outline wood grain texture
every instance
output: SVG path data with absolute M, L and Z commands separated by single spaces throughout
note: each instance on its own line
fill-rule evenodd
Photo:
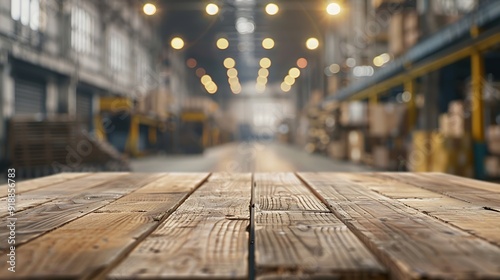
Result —
M 54 185 L 63 182 L 79 178 L 90 175 L 92 173 L 61 173 L 41 178 L 28 180 L 21 180 L 15 179 L 16 183 L 16 194 L 18 194 L 37 189 Z M 0 198 L 3 198 L 7 196 L 7 185 L 0 185 Z
M 492 211 L 461 200 L 456 199 L 401 182 L 392 180 L 385 180 L 377 177 L 372 174 L 345 174 L 345 177 L 389 198 L 396 199 L 404 204 L 417 210 L 425 214 L 455 226 L 478 237 L 482 238 L 496 245 L 500 245 L 500 212 Z
M 270 211 L 274 210 L 301 211 L 330 212 L 326 206 L 320 201 L 306 188 L 302 184 L 292 173 L 255 173 L 255 180 L 258 185 L 255 190 L 255 203 L 256 211 Z
M 381 173 L 376 175 L 377 177 L 396 180 L 402 182 L 419 187 L 420 188 L 438 193 L 473 204 L 479 207 L 486 207 L 500 212 L 500 193 L 479 188 L 471 187 L 467 185 L 454 183 L 448 181 L 431 178 L 418 173 Z
M 156 228 L 166 215 L 181 204 L 184 198 L 205 180 L 208 174 L 168 174 L 128 195 L 150 195 L 148 189 L 157 196 L 158 201 L 163 201 L 165 213 L 159 213 L 155 210 L 153 214 L 147 210 L 141 211 L 131 211 L 128 207 L 126 196 L 113 202 L 107 206 L 121 205 L 123 211 L 94 213 L 86 215 L 20 246 L 17 250 L 17 266 L 19 270 L 14 274 L 7 271 L 7 263 L 0 263 L 0 279 L 28 278 L 49 279 L 59 278 L 70 279 L 82 279 L 99 278 L 137 244 Z M 185 190 L 184 197 L 170 200 L 172 190 Z
M 326 206 L 293 174 L 262 174 L 256 173 L 255 178 L 256 201 L 263 203 L 265 207 L 255 207 L 255 261 L 258 278 L 307 277 L 344 278 L 348 277 L 377 279 L 384 278 L 385 274 L 384 268 L 380 265 L 376 259 L 353 233 L 333 214 L 329 211 L 325 213 Z
M 357 180 L 352 180 L 347 176 L 342 174 L 314 173 L 300 173 L 299 176 L 326 202 L 330 208 L 370 249 L 387 267 L 394 278 L 401 279 L 459 279 L 500 278 L 500 248 L 482 239 L 476 237 L 455 227 L 428 216 L 397 201 L 381 195 L 370 190 Z
M 248 275 L 248 234 L 246 230 L 249 223 L 249 207 L 251 191 L 251 174 L 213 174 L 206 183 L 197 190 L 149 236 L 117 267 L 109 274 L 109 279 L 165 279 L 200 278 L 204 277 L 216 279 L 246 279 Z
M 19 212 L 60 198 L 68 197 L 99 185 L 105 184 L 127 174 L 128 173 L 94 173 L 94 174 L 67 181 L 60 182 L 52 185 L 37 189 L 35 189 L 16 195 L 16 212 Z M 7 205 L 6 198 L 2 198 L 0 201 L 0 218 L 7 216 Z
M 61 197 L 47 203 L 16 213 L 17 220 L 16 245 L 18 246 L 25 243 L 30 240 L 59 227 L 69 222 L 94 211 L 156 179 L 160 178 L 164 174 L 153 174 L 137 173 L 123 176 L 111 181 L 107 184 L 102 184 L 67 197 Z M 0 239 L 7 240 L 9 232 L 5 231 L 0 233 Z M 8 222 L 3 219 L 0 223 L 1 228 L 6 228 Z M 0 249 L 6 249 L 10 246 L 6 243 L 0 243 Z
M 444 173 L 422 173 L 418 175 L 428 178 L 430 178 L 436 181 L 443 181 L 447 182 L 451 184 L 455 184 L 475 189 L 475 188 L 487 191 L 494 193 L 500 193 L 500 186 L 499 184 L 483 181 L 473 179 Z

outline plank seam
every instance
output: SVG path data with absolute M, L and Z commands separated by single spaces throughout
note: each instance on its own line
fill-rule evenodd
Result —
M 255 200 L 254 202 L 255 196 L 255 192 L 256 184 L 254 176 L 254 173 L 252 173 L 251 180 L 251 189 L 250 206 L 249 204 L 250 211 L 249 232 L 249 236 L 248 269 L 249 269 L 248 274 L 249 280 L 255 280 L 256 274 L 255 246 Z
M 488 239 L 477 234 L 476 232 L 462 228 L 455 224 L 433 215 L 427 211 L 423 210 L 421 210 L 418 208 L 407 204 L 403 201 L 399 199 L 395 198 L 392 198 L 377 190 L 369 189 L 372 191 L 390 199 L 394 199 L 394 200 L 398 201 L 407 207 L 415 210 L 427 216 L 437 220 L 455 228 L 461 231 L 467 232 L 477 238 L 487 242 L 495 246 L 500 247 L 500 244 L 493 242 L 495 241 L 488 240 Z M 488 208 L 490 207 L 482 207 L 483 210 L 487 210 L 496 212 L 500 212 L 499 210 Z M 450 198 L 455 199 L 459 201 L 461 201 L 461 200 L 454 198 L 450 197 Z
M 60 199 L 60 197 L 53 197 L 55 198 L 36 204 L 34 204 L 26 208 L 25 208 L 18 212 L 16 212 L 16 215 L 23 212 L 34 208 L 40 206 L 48 204 Z M 94 188 L 99 187 L 113 180 L 114 179 L 110 179 L 105 181 L 91 187 L 87 190 L 90 190 Z M 0 218 L 3 218 L 7 216 L 9 214 L 5 213 L 4 214 L 0 214 Z M 58 184 L 67 183 L 67 182 L 72 180 L 74 179 L 69 179 L 71 180 L 55 183 Z M 118 177 L 119 178 L 126 176 L 128 175 L 124 173 L 124 174 Z M 83 177 L 74 178 L 77 179 L 81 179 L 85 177 L 84 175 Z M 40 190 L 38 189 L 33 189 L 33 191 Z M 92 175 L 95 174 L 97 173 L 93 173 Z
M 93 174 L 94 173 L 89 173 L 87 174 L 82 174 L 81 176 L 72 178 L 64 179 L 61 181 L 54 183 L 48 183 L 45 185 L 40 186 L 36 188 L 28 190 L 16 192 L 16 195 L 20 194 L 24 194 L 32 191 L 39 190 L 52 186 L 56 184 L 64 183 L 68 183 L 70 181 L 82 179 L 89 176 Z M 6 198 L 8 195 L 3 195 L 5 196 L 0 196 L 0 199 Z M 0 188 L 7 188 L 7 185 L 1 185 Z M 28 181 L 35 180 L 37 179 L 30 179 L 32 180 L 28 180 Z M 19 183 L 25 183 L 26 181 L 22 182 Z M 16 180 L 16 184 L 20 184 L 17 182 Z M 60 173 L 63 174 L 65 173 Z M 53 175 L 56 176 L 58 175 Z M 44 177 L 47 178 L 49 177 Z
M 334 216 L 335 215 L 356 237 L 368 250 L 384 267 L 388 272 L 391 277 L 395 279 L 400 279 L 401 274 L 400 270 L 395 273 L 389 269 L 388 262 L 383 259 L 379 254 L 380 252 L 376 250 L 373 246 L 369 241 L 369 240 L 364 237 L 359 230 L 352 226 L 352 224 L 346 223 L 344 218 L 333 209 L 329 204 L 324 197 L 319 194 L 300 174 L 296 172 L 295 175 L 318 199 L 324 203 Z M 319 174 L 315 172 L 314 174 Z
M 157 223 L 137 238 L 135 239 L 134 243 L 129 246 L 122 251 L 107 267 L 103 267 L 100 271 L 99 269 L 87 276 L 81 278 L 86 280 L 89 279 L 107 279 L 108 273 L 118 266 L 122 261 L 126 259 L 131 252 L 143 241 L 150 235 L 164 222 L 169 218 L 171 214 L 175 212 L 190 196 L 204 184 L 205 184 L 212 175 L 212 173 L 208 173 L 208 175 L 204 179 L 197 183 L 193 189 L 183 198 L 176 203 L 172 209 L 168 212 L 160 219 L 155 220 L 153 221 Z
M 100 209 L 107 206 L 112 203 L 136 191 L 141 188 L 162 178 L 163 177 L 159 177 L 157 178 L 151 177 L 151 180 L 146 183 L 142 186 L 135 190 L 129 193 L 123 195 L 113 200 L 112 200 L 108 203 L 96 208 L 94 210 L 73 219 L 67 221 L 62 224 L 47 231 L 17 246 L 17 247 L 21 247 L 25 245 L 54 231 L 68 224 L 84 217 L 90 214 L 95 213 Z M 102 185 L 98 185 L 88 189 L 91 190 L 94 188 L 100 187 Z M 5 252 L 8 250 L 0 250 L 0 252 Z M 47 203 L 48 204 L 55 201 L 53 200 L 48 202 Z M 21 212 L 29 210 L 31 208 L 29 208 L 22 211 Z M 44 205 L 45 203 L 44 204 L 36 205 L 39 206 Z

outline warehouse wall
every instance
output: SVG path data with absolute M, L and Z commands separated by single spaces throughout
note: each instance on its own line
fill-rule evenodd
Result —
M 40 80 L 45 95 L 43 103 L 45 115 L 65 114 L 75 116 L 77 109 L 77 91 L 84 87 L 89 96 L 93 114 L 98 113 L 98 98 L 103 95 L 126 96 L 134 99 L 144 98 L 144 94 L 155 90 L 147 86 L 159 87 L 157 83 L 151 83 L 143 77 L 148 76 L 158 81 L 158 68 L 154 61 L 159 48 L 155 38 L 152 23 L 147 21 L 141 13 L 140 4 L 129 1 L 103 1 L 93 0 L 85 1 L 71 0 L 65 1 L 47 0 L 43 1 L 29 0 L 39 4 L 39 16 L 36 21 L 30 21 L 37 16 L 29 17 L 29 22 L 22 21 L 22 10 L 12 10 L 11 4 L 21 3 L 21 0 L 0 0 L 0 105 L 0 157 L 5 158 L 6 139 L 5 122 L 16 114 L 14 107 L 16 78 L 21 77 L 28 82 L 32 79 Z M 122 40 L 115 41 L 116 34 L 120 34 Z M 91 123 L 91 119 L 84 121 Z

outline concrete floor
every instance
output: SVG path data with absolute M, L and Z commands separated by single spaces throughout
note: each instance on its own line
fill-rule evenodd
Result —
M 292 146 L 288 146 L 275 143 L 263 142 L 256 142 L 252 143 L 232 143 L 208 149 L 201 155 L 159 155 L 130 160 L 133 172 L 287 172 L 299 171 L 310 172 L 318 172 L 322 171 L 337 172 L 355 172 L 372 171 L 368 167 L 347 162 L 333 160 L 321 155 L 309 154 L 304 151 Z

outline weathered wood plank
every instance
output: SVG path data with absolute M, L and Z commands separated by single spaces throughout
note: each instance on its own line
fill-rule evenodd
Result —
M 102 208 L 111 207 L 117 204 L 122 205 L 122 211 L 93 213 L 88 214 L 27 243 L 16 249 L 18 271 L 14 274 L 7 271 L 7 263 L 0 263 L 0 277 L 9 279 L 24 278 L 52 279 L 56 278 L 75 279 L 84 279 L 100 277 L 109 269 L 158 226 L 167 213 L 178 207 L 191 192 L 204 181 L 208 174 L 168 174 L 132 193 L 127 196 L 142 195 L 150 195 L 148 189 L 157 196 L 157 201 L 163 200 L 165 213 L 145 211 L 134 211 L 128 208 L 129 201 L 125 197 L 121 198 Z M 173 189 L 177 193 L 183 190 L 184 196 L 180 199 L 170 199 Z
M 464 201 L 448 197 L 444 195 L 416 187 L 402 182 L 391 180 L 385 180 L 377 177 L 372 174 L 345 174 L 346 178 L 355 181 L 372 190 L 387 197 L 398 200 L 404 204 L 430 216 L 453 225 L 476 236 L 483 238 L 488 241 L 500 246 L 500 212 L 493 211 L 485 209 Z
M 248 275 L 248 234 L 246 230 L 249 223 L 249 207 L 251 191 L 251 174 L 213 174 L 206 183 L 197 190 L 163 223 L 149 236 L 109 275 L 109 279 L 161 279 L 199 278 L 204 277 L 218 279 L 246 279 Z
M 270 211 L 274 210 L 301 211 L 330 212 L 328 208 L 320 201 L 306 188 L 302 184 L 292 173 L 274 173 L 270 174 L 260 173 L 255 174 L 255 179 L 258 181 L 259 187 L 255 189 L 255 203 L 256 211 Z
M 464 186 L 472 188 L 476 188 L 495 193 L 500 193 L 500 184 L 477 180 L 469 178 L 443 173 L 422 173 L 419 175 L 430 178 L 434 180 L 439 180 L 446 181 L 450 183 Z
M 15 179 L 16 183 L 16 194 L 23 193 L 32 190 L 50 186 L 63 182 L 79 178 L 90 175 L 92 173 L 61 173 L 41 178 L 28 180 L 24 180 L 18 181 L 20 180 Z M 7 185 L 0 185 L 0 198 L 3 198 L 7 196 Z
M 383 173 L 374 175 L 379 177 L 388 179 L 388 178 L 416 186 L 420 188 L 438 193 L 473 204 L 479 207 L 486 207 L 500 212 L 500 194 L 498 193 L 478 188 L 471 187 L 455 183 L 451 183 L 444 180 L 438 180 L 424 176 L 419 173 Z
M 50 231 L 106 205 L 160 177 L 166 174 L 139 173 L 135 173 L 120 177 L 106 184 L 99 185 L 67 197 L 56 198 L 56 200 L 16 213 L 17 220 L 16 245 L 18 246 L 27 242 L 45 233 Z M 0 233 L 0 239 L 7 240 L 9 232 L 5 231 Z M 5 219 L 0 222 L 0 227 L 6 228 L 8 223 Z M 0 249 L 6 249 L 10 247 L 6 242 L 0 244 Z
M 16 212 L 18 212 L 61 198 L 70 196 L 99 185 L 115 180 L 120 177 L 129 173 L 94 173 L 94 174 L 59 183 L 41 188 L 32 190 L 22 193 L 16 195 Z M 0 218 L 7 216 L 7 205 L 6 198 L 2 198 L 0 201 Z
M 407 206 L 400 202 L 378 194 L 368 189 L 363 185 L 361 180 L 355 180 L 344 174 L 311 173 L 302 173 L 298 175 L 326 202 L 330 208 L 371 250 L 390 269 L 392 276 L 398 279 L 457 279 L 500 278 L 500 268 L 498 264 L 500 259 L 500 248 L 486 241 L 429 216 Z
M 497 245 L 500 245 L 500 212 L 493 211 L 485 209 L 464 201 L 453 198 L 437 193 L 419 188 L 402 182 L 390 180 L 386 180 L 367 174 L 344 175 L 350 178 L 370 189 L 390 198 L 398 200 L 406 205 L 416 209 L 425 214 L 448 223 Z
M 255 207 L 255 259 L 258 278 L 295 277 L 312 277 L 339 278 L 354 277 L 375 279 L 384 278 L 385 273 L 384 269 L 375 258 L 354 234 L 330 211 L 324 212 L 325 207 L 317 207 L 317 205 L 323 204 L 294 174 L 289 173 L 285 174 L 255 174 L 255 193 L 259 193 L 257 201 L 263 201 L 265 205 L 271 205 L 268 201 L 272 200 L 274 195 L 280 195 L 272 207 L 265 208 L 273 211 L 261 210 L 265 207 Z M 286 203 L 278 203 L 289 197 L 301 197 Z M 294 202 L 297 206 L 292 206 Z

